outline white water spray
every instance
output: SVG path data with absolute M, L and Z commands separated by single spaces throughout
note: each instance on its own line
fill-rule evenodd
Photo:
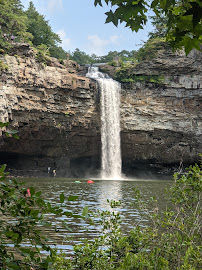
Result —
M 120 84 L 112 79 L 106 74 L 99 72 L 97 67 L 90 67 L 86 76 L 96 80 L 98 82 L 101 93 L 100 106 L 101 104 L 101 132 L 102 152 L 102 156 L 101 160 L 102 162 L 102 166 L 101 177 L 104 179 L 121 179 L 121 163 L 120 136 L 120 92 L 121 88 Z

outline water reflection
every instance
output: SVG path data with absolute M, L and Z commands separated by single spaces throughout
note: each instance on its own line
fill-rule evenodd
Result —
M 107 181 L 101 181 L 99 185 L 99 189 L 98 194 L 99 194 L 98 199 L 98 207 L 102 210 L 109 210 L 111 211 L 110 203 L 107 202 L 107 200 L 111 201 L 112 200 L 121 201 L 122 197 L 122 188 L 121 190 L 122 181 L 114 181 L 108 180 L 110 181 L 105 180 Z
M 133 228 L 135 223 L 140 219 L 138 210 L 131 204 L 134 200 L 134 188 L 136 187 L 141 191 L 146 202 L 150 197 L 155 196 L 159 199 L 160 208 L 164 208 L 164 189 L 170 185 L 171 181 L 137 181 L 133 179 L 129 181 L 125 180 L 124 181 L 106 180 L 94 180 L 94 184 L 87 184 L 87 181 L 83 179 L 79 179 L 81 183 L 75 183 L 76 179 L 50 178 L 38 179 L 22 179 L 25 183 L 26 188 L 33 186 L 38 190 L 42 191 L 43 198 L 49 200 L 54 204 L 59 202 L 60 194 L 63 192 L 66 197 L 73 195 L 78 195 L 78 201 L 68 202 L 64 210 L 71 211 L 76 214 L 81 214 L 84 206 L 88 205 L 90 210 L 95 212 L 97 209 L 102 210 L 111 210 L 110 206 L 106 199 L 111 200 L 121 201 L 121 206 L 116 209 L 120 211 L 122 218 L 122 228 L 125 232 Z M 44 229 L 48 234 L 50 238 L 54 239 L 53 242 L 57 244 L 58 247 L 68 252 L 72 253 L 72 246 L 76 243 L 80 243 L 82 238 L 93 238 L 99 234 L 98 228 L 90 227 L 84 219 L 66 218 L 68 225 L 71 230 L 67 230 L 60 227 L 56 219 L 49 216 L 50 219 L 57 229 L 58 233 L 56 234 L 54 229 L 48 227 Z M 73 240 L 64 240 L 64 237 L 72 237 Z

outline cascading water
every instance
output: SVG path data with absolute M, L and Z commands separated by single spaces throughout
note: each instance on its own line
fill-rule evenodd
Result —
M 100 102 L 101 106 L 101 132 L 102 152 L 102 156 L 101 160 L 102 162 L 102 166 L 101 177 L 104 179 L 121 179 L 121 163 L 120 136 L 120 97 L 119 95 L 121 87 L 119 83 L 110 78 L 107 74 L 104 74 L 98 71 L 98 67 L 90 67 L 86 76 L 96 80 L 98 83 L 101 93 L 101 98 Z

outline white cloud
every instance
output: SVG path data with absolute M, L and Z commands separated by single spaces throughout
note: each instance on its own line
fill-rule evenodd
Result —
M 57 33 L 60 37 L 62 41 L 62 42 L 61 46 L 66 50 L 68 51 L 69 49 L 70 51 L 71 39 L 68 38 L 66 33 L 64 29 L 61 29 L 57 31 Z
M 48 9 L 52 12 L 59 9 L 63 9 L 63 0 L 48 0 Z
M 112 44 L 118 44 L 118 39 L 119 41 L 120 37 L 115 35 L 109 37 L 109 39 L 102 39 L 97 35 L 89 35 L 88 38 L 89 43 L 88 46 L 88 50 L 90 54 L 95 53 L 97 55 L 104 55 L 106 52 L 106 47 Z
M 63 0 L 32 0 L 38 12 L 42 14 L 46 14 L 48 10 L 49 13 L 53 13 L 59 10 L 62 10 L 63 8 Z M 30 0 L 21 0 L 21 1 L 25 8 L 26 9 L 28 8 Z

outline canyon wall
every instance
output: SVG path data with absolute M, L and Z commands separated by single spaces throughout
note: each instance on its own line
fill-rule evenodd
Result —
M 174 54 L 169 50 L 160 54 L 151 61 L 141 63 L 135 66 L 132 72 L 137 75 L 149 76 L 154 75 L 160 75 L 164 77 L 164 82 L 160 84 L 154 83 L 139 83 L 123 86 L 121 99 L 122 133 L 122 155 L 128 167 L 133 168 L 133 170 L 137 170 L 149 163 L 151 168 L 160 168 L 162 163 L 171 166 L 171 164 L 187 165 L 196 162 L 200 153 L 202 153 L 202 76 L 201 70 L 202 54 L 197 51 L 193 51 L 186 57 L 182 51 Z
M 101 143 L 100 134 L 99 90 L 95 81 L 86 78 L 82 69 L 72 61 L 65 61 L 64 66 L 56 60 L 51 58 L 47 66 L 37 62 L 32 49 L 25 44 L 15 48 L 17 54 L 2 56 L 1 60 L 8 65 L 8 71 L 2 72 L 0 82 L 0 122 L 10 122 L 9 129 L 19 130 L 19 139 L 5 137 L 5 130 L 1 130 L 0 149 L 0 163 L 6 163 L 13 174 L 22 175 L 47 176 L 47 166 L 57 170 L 58 176 L 82 176 L 95 175 L 99 172 Z M 150 61 L 136 65 L 132 72 L 138 75 L 164 75 L 164 82 L 160 84 L 143 82 L 122 85 L 121 100 L 121 138 L 123 165 L 123 171 L 128 175 L 136 175 L 141 171 L 150 171 L 161 172 L 162 168 L 169 168 L 173 165 L 188 164 L 198 161 L 198 154 L 202 152 L 202 111 L 201 52 L 192 51 L 186 58 L 182 52 L 175 54 L 167 52 Z

